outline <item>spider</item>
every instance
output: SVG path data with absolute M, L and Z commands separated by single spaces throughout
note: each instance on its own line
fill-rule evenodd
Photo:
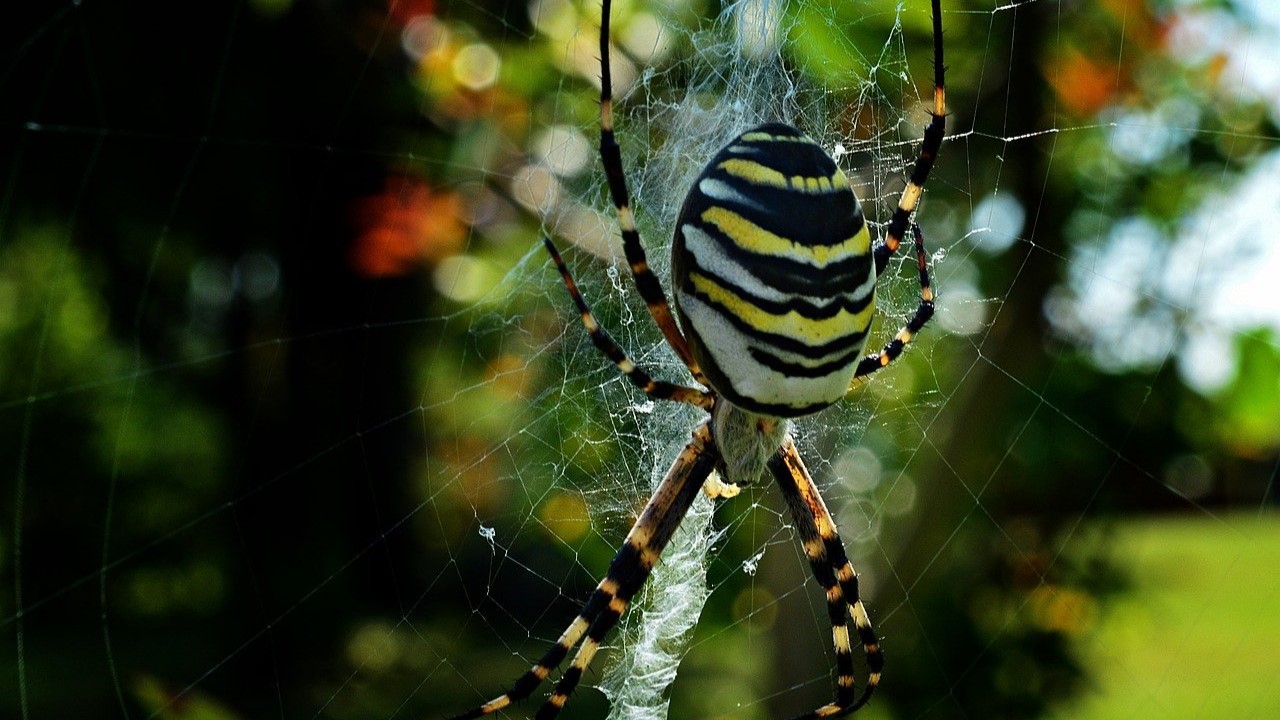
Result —
M 632 212 L 619 149 L 613 129 L 609 41 L 610 0 L 603 0 L 601 31 L 600 152 L 625 251 L 638 290 L 668 344 L 702 389 L 655 379 L 633 361 L 597 322 L 551 239 L 543 239 L 594 346 L 648 397 L 692 404 L 707 412 L 634 524 L 608 570 L 575 619 L 538 661 L 502 695 L 452 720 L 487 716 L 531 695 L 576 646 L 581 645 L 535 718 L 549 720 L 559 714 L 604 640 L 645 580 L 700 490 L 727 498 L 768 470 L 790 509 L 814 576 L 825 592 L 835 651 L 836 677 L 834 700 L 795 719 L 842 717 L 865 705 L 880 680 L 884 657 L 833 519 L 789 436 L 789 419 L 816 412 L 839 401 L 859 379 L 893 362 L 932 316 L 934 305 L 922 232 L 912 217 L 944 136 L 945 94 L 940 0 L 931 0 L 934 47 L 934 103 L 916 162 L 882 240 L 872 245 L 867 224 L 847 178 L 818 143 L 794 128 L 777 122 L 760 126 L 735 137 L 710 160 L 688 193 L 674 231 L 672 270 L 677 323 L 660 282 L 650 270 Z M 861 355 L 874 314 L 876 281 L 910 229 L 919 273 L 920 301 L 912 317 L 878 353 Z M 849 618 L 866 655 L 869 675 L 862 693 L 856 694 Z

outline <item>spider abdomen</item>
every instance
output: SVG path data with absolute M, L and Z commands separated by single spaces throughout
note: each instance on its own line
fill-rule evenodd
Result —
M 857 198 L 834 160 L 812 139 L 787 125 L 769 124 L 752 129 L 731 141 L 709 162 L 689 192 L 677 222 L 672 252 L 675 302 L 691 349 L 713 389 L 731 403 L 753 412 L 778 417 L 795 417 L 829 406 L 844 396 L 861 355 L 874 312 L 875 271 L 869 233 Z

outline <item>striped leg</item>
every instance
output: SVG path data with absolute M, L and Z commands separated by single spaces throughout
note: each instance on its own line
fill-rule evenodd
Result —
M 945 98 L 945 69 L 944 65 L 940 0 L 932 0 L 932 11 L 934 46 L 934 104 L 930 123 L 926 126 L 920 151 L 907 184 L 900 198 L 898 206 L 890 221 L 885 240 L 875 251 L 877 270 L 883 270 L 890 256 L 896 251 L 907 230 L 910 216 L 918 205 L 922 192 L 943 141 L 946 109 Z
M 884 271 L 890 258 L 897 250 L 909 226 L 913 230 L 921 288 L 920 305 L 910 321 L 880 353 L 869 355 L 861 361 L 855 372 L 854 381 L 891 363 L 933 314 L 933 294 L 929 279 L 922 235 L 918 226 L 910 222 L 910 216 L 917 208 L 925 185 L 943 141 L 946 115 L 945 90 L 945 77 L 940 0 L 932 0 L 932 12 L 934 47 L 934 104 L 930 123 L 926 126 L 920 151 L 907 184 L 891 219 L 884 240 L 873 248 L 877 275 Z
M 795 720 L 842 717 L 855 711 L 866 703 L 879 683 L 884 661 L 878 639 L 859 594 L 857 574 L 848 560 L 833 519 L 798 454 L 791 438 L 787 437 L 779 451 L 771 459 L 769 466 L 793 515 L 816 580 L 822 585 L 826 596 L 836 655 L 836 695 L 833 702 L 799 716 Z M 862 693 L 855 698 L 852 649 L 847 621 L 849 615 L 853 617 L 854 627 L 866 655 L 869 672 L 868 682 Z
M 657 399 L 667 399 L 691 404 L 709 411 L 713 404 L 712 398 L 704 391 L 667 382 L 654 380 L 645 370 L 634 363 L 597 321 L 573 279 L 559 252 L 549 237 L 544 237 L 543 241 L 556 266 L 571 297 L 579 311 L 582 322 L 588 332 L 595 347 L 618 367 L 619 371 L 634 385 L 648 395 Z
M 674 318 L 667 299 L 659 281 L 649 266 L 631 208 L 620 151 L 613 128 L 609 30 L 611 10 L 611 0 L 603 0 L 600 40 L 601 66 L 601 125 L 600 152 L 623 240 L 624 252 L 640 294 L 668 343 L 689 369 L 695 380 L 706 386 L 705 378 Z
M 899 357 L 906 346 L 923 327 L 934 313 L 934 298 L 927 266 L 927 258 L 922 231 L 917 224 L 911 223 L 920 282 L 920 302 L 915 312 L 909 321 L 879 353 L 869 355 L 861 360 L 855 370 L 853 383 L 857 383 L 860 378 L 886 366 Z
M 548 699 L 535 716 L 539 720 L 550 720 L 556 717 L 574 690 L 607 634 L 618 621 L 631 599 L 643 584 L 719 459 L 710 438 L 708 426 L 704 423 L 694 431 L 693 438 L 676 459 L 629 533 L 606 574 L 578 616 L 550 650 L 504 694 L 467 713 L 457 716 L 451 720 L 467 720 L 489 715 L 529 696 L 581 640 L 582 645 Z

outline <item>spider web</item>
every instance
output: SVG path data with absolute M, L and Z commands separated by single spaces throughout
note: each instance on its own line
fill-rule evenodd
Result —
M 624 533 L 702 414 L 644 399 L 591 347 L 537 238 L 554 235 L 598 317 L 635 360 L 661 378 L 687 379 L 648 316 L 625 268 L 596 151 L 599 9 L 569 0 L 510 4 L 414 1 L 336 5 L 257 0 L 173 8 L 72 3 L 20 11 L 3 31 L 0 226 L 0 459 L 11 471 L 0 540 L 1 716 L 430 718 L 462 711 L 498 694 L 555 640 L 604 572 Z M 947 139 L 918 214 L 929 244 L 940 313 L 904 357 L 836 407 L 797 423 L 795 438 L 837 521 L 889 659 L 884 684 L 866 714 L 901 717 L 1106 715 L 1087 699 L 1103 673 L 1138 705 L 1233 718 L 1264 717 L 1280 700 L 1270 682 L 1248 686 L 1249 671 L 1274 674 L 1263 605 L 1225 613 L 1220 596 L 1246 603 L 1250 562 L 1274 563 L 1280 313 L 1267 284 L 1277 271 L 1280 21 L 1266 3 L 1101 3 L 1097 8 L 1031 1 L 944 4 L 949 76 Z M 929 113 L 932 53 L 927 3 L 742 0 L 717 8 L 694 2 L 617 4 L 614 15 L 617 127 L 640 226 L 654 271 L 666 279 L 671 229 L 690 181 L 727 138 L 761 121 L 782 120 L 809 132 L 841 162 L 877 231 L 895 207 Z M 564 717 L 786 717 L 829 701 L 833 652 L 823 603 L 777 493 L 764 482 L 730 501 L 699 500 Z M 1225 592 L 1191 596 L 1194 623 L 1153 628 L 1176 600 L 1125 561 L 1170 560 L 1129 520 L 1159 511 L 1184 517 L 1178 552 L 1217 560 L 1197 570 Z M 1177 663 L 1118 655 L 1115 638 L 1137 638 L 1242 678 L 1225 698 L 1182 697 Z M 916 308 L 914 259 L 901 252 L 880 282 L 874 344 L 885 342 Z M 507 716 L 532 716 L 540 693 Z

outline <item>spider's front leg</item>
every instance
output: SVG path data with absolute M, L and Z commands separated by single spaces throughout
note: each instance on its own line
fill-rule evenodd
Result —
M 790 509 L 815 578 L 824 588 L 836 655 L 836 696 L 832 702 L 794 719 L 799 720 L 841 717 L 855 711 L 867 702 L 880 681 L 884 660 L 877 636 L 859 594 L 858 576 L 848 559 L 833 519 L 796 450 L 789 435 L 768 465 Z M 866 656 L 869 674 L 865 690 L 855 699 L 856 686 L 853 672 L 852 647 L 847 623 L 850 615 Z
M 537 720 L 550 720 L 556 717 L 568 700 L 607 634 L 619 620 L 634 595 L 643 584 L 712 471 L 720 461 L 707 424 L 703 423 L 694 431 L 692 440 L 678 456 L 628 534 L 621 548 L 615 556 L 605 577 L 599 584 L 580 613 L 555 643 L 531 669 L 518 679 L 506 693 L 450 720 L 466 720 L 489 715 L 531 695 L 578 643 L 582 642 L 570 665 L 536 715 Z
M 879 353 L 871 354 L 862 359 L 856 368 L 850 388 L 856 386 L 863 377 L 888 365 L 899 357 L 905 348 L 933 316 L 935 309 L 933 292 L 927 264 L 927 254 L 924 243 L 923 233 L 917 224 L 911 223 L 919 276 L 920 290 L 920 301 L 915 312 L 906 325 L 902 327 L 890 342 L 885 345 Z M 879 269 L 884 244 L 876 248 L 876 261 Z M 888 253 L 883 253 L 886 263 L 888 257 Z
M 910 176 L 891 219 L 884 239 L 873 250 L 877 277 L 883 273 L 891 256 L 895 253 L 909 228 L 913 234 L 920 281 L 920 303 L 912 318 L 879 353 L 868 355 L 857 365 L 851 388 L 863 377 L 893 362 L 934 313 L 934 296 L 929 277 L 923 235 L 918 225 L 910 220 L 916 210 L 944 139 L 946 110 L 945 89 L 945 70 L 942 34 L 941 0 L 932 0 L 931 6 L 934 44 L 934 100 L 930 123 L 926 126 L 920 148 Z

